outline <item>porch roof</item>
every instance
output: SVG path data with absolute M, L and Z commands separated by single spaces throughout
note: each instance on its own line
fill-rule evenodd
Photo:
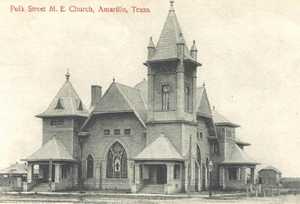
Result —
M 57 136 L 53 136 L 48 142 L 38 149 L 38 150 L 28 157 L 22 160 L 29 161 L 47 161 L 51 160 L 56 161 L 71 161 L 75 162 L 76 161 L 68 151 L 64 145 L 55 137 Z
M 233 145 L 228 155 L 225 159 L 221 164 L 226 165 L 255 165 L 259 164 L 248 156 L 237 144 L 233 144 Z
M 147 160 L 147 161 L 151 160 L 156 161 L 160 160 L 165 161 L 171 161 L 169 160 L 176 161 L 180 161 L 184 160 L 184 159 L 176 149 L 168 138 L 163 135 L 161 135 L 155 140 L 144 148 L 142 152 L 140 152 L 137 156 L 132 159 L 135 160 Z
M 14 164 L 13 164 L 6 168 L 0 170 L 0 174 L 8 174 L 12 175 L 21 174 L 26 174 L 27 172 L 26 173 L 26 168 L 24 163 L 16 163 Z

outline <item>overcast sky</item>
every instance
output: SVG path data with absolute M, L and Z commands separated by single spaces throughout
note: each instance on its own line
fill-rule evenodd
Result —
M 0 168 L 27 156 L 39 148 L 41 144 L 42 132 L 41 120 L 33 116 L 45 110 L 65 80 L 64 74 L 69 67 L 71 75 L 71 81 L 87 107 L 90 102 L 90 85 L 95 84 L 101 85 L 105 91 L 114 76 L 118 82 L 130 85 L 134 85 L 146 77 L 146 69 L 142 64 L 146 57 L 146 46 L 151 35 L 156 43 L 168 12 L 169 1 L 147 0 L 115 0 L 55 1 L 33 1 L 29 4 L 38 6 L 61 5 L 101 6 L 148 7 L 152 13 L 140 14 L 68 13 L 9 13 L 10 5 L 22 5 L 21 1 L 0 1 L 0 93 L 1 97 L 0 104 L 1 109 L 0 120 Z M 198 0 L 182 1 L 176 0 L 175 5 L 176 13 L 182 28 L 185 39 L 190 47 L 192 40 L 196 40 L 199 60 L 203 65 L 198 72 L 198 83 L 199 87 L 205 81 L 211 105 L 232 121 L 241 125 L 238 131 L 240 138 L 253 144 L 246 150 L 252 157 L 263 164 L 272 165 L 282 170 L 284 176 L 300 176 L 299 146 L 300 142 L 300 118 L 299 114 L 300 94 L 300 17 L 299 13 L 300 0 L 233 0 L 229 1 L 217 0 Z M 24 6 L 29 5 L 28 1 L 23 1 Z

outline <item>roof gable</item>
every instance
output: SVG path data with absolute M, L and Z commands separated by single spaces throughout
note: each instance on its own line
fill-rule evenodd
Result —
M 63 116 L 81 116 L 86 117 L 88 114 L 88 112 L 74 88 L 69 80 L 66 80 L 66 81 L 60 89 L 46 110 L 42 113 L 36 116 L 39 117 L 44 117 Z M 77 108 L 81 105 L 81 109 Z
M 258 163 L 248 156 L 237 144 L 233 144 L 231 147 L 230 151 L 229 151 L 228 155 L 225 155 L 225 160 L 221 163 L 224 164 L 249 164 L 254 165 L 258 164 Z
M 106 113 L 132 112 L 133 112 L 145 128 L 145 123 L 147 116 L 146 104 L 145 103 L 141 95 L 141 94 L 140 90 L 121 84 L 113 82 L 99 102 L 96 106 L 93 111 L 93 114 Z
M 208 98 L 205 87 L 198 87 L 196 93 L 196 98 L 198 107 L 197 108 L 197 114 L 204 117 L 211 118 L 212 118 L 212 113 Z
M 62 144 L 60 140 L 55 137 L 57 136 L 53 136 L 50 140 L 41 147 L 35 152 L 24 160 L 27 161 L 37 161 L 56 160 L 73 161 L 74 159 L 63 144 Z
M 163 135 L 160 136 L 150 144 L 145 147 L 144 150 L 135 157 L 134 160 L 179 160 L 183 160 L 185 159 L 181 156 L 173 145 L 168 138 Z

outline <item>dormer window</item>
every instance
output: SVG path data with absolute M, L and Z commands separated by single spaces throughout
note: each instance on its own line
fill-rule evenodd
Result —
M 81 101 L 79 101 L 78 110 L 82 111 L 83 110 L 83 106 Z
M 63 105 L 62 104 L 62 99 L 59 98 L 56 105 L 55 109 L 64 109 Z
M 168 111 L 169 109 L 169 95 L 170 89 L 169 85 L 165 84 L 163 85 L 162 86 L 162 110 L 164 111 Z

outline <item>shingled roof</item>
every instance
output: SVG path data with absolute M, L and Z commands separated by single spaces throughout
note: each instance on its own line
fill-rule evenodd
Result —
M 113 82 L 108 89 L 97 105 L 95 107 L 92 112 L 92 114 L 114 113 L 125 112 L 133 112 L 144 126 L 145 126 L 145 122 L 147 118 L 147 113 L 145 101 L 143 99 L 140 90 L 135 88 L 130 87 L 119 83 Z
M 235 127 L 240 127 L 239 125 L 234 123 L 230 121 L 222 115 L 215 110 L 212 111 L 212 112 L 214 123 L 217 125 L 221 125 Z
M 224 155 L 226 156 L 224 162 L 223 160 L 222 164 L 238 164 L 243 165 L 241 164 L 248 165 L 257 165 L 258 163 L 249 157 L 238 145 L 234 144 L 229 148 L 231 148 L 228 155 Z
M 69 79 L 70 76 L 68 72 L 66 75 L 66 80 L 65 82 L 56 95 L 46 110 L 42 113 L 36 116 L 41 118 L 46 117 L 69 116 L 76 116 L 87 117 L 88 115 L 88 111 L 82 101 L 73 87 Z
M 147 61 L 159 61 L 163 60 L 176 59 L 178 58 L 177 53 L 177 43 L 180 42 L 184 42 L 185 47 L 184 48 L 184 58 L 192 61 L 196 61 L 191 56 L 188 48 L 186 45 L 186 43 L 182 34 L 182 30 L 181 29 L 174 10 L 173 5 L 171 5 L 169 12 L 161 33 L 156 47 L 154 55 Z
M 51 160 L 62 161 L 75 161 L 75 160 L 71 155 L 66 148 L 59 139 L 57 139 L 55 135 L 51 139 L 30 156 L 22 160 L 29 161 L 47 161 Z
M 28 173 L 26 171 L 26 167 L 24 163 L 17 163 L 13 164 L 6 168 L 0 170 L 0 174 L 24 174 Z
M 168 161 L 172 160 L 179 161 L 184 160 L 184 159 L 176 149 L 167 137 L 166 138 L 163 134 L 160 136 L 155 140 L 144 148 L 144 150 L 137 155 L 134 159 L 135 160 L 163 160 Z

